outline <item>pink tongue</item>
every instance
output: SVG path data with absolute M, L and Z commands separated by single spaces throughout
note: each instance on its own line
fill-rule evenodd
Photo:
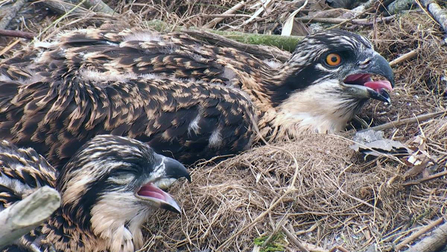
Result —
M 160 199 L 164 201 L 166 201 L 167 200 L 166 193 L 157 187 L 152 185 L 153 184 L 147 184 L 143 186 L 138 192 L 139 195 L 153 198 Z
M 386 80 L 380 80 L 376 81 L 369 81 L 365 83 L 364 82 L 364 86 L 368 87 L 378 92 L 382 89 L 386 89 L 387 90 L 392 91 L 393 89 L 390 82 Z
M 345 81 L 347 83 L 355 84 L 355 83 L 359 84 L 364 83 L 370 80 L 370 74 L 353 74 L 355 75 L 351 75 L 346 78 Z

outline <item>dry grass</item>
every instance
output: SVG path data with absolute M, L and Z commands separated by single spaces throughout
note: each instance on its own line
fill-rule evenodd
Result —
M 420 136 L 421 142 L 415 146 L 433 160 L 424 170 L 411 177 L 403 176 L 412 168 L 403 162 L 385 158 L 381 158 L 365 161 L 360 155 L 349 148 L 352 143 L 348 137 L 329 135 L 308 135 L 290 142 L 255 147 L 251 150 L 216 164 L 210 163 L 199 165 L 192 171 L 192 183 L 178 183 L 170 191 L 183 207 L 183 214 L 178 216 L 160 211 L 153 215 L 147 226 L 147 236 L 146 251 L 176 250 L 197 251 L 203 250 L 222 251 L 251 251 L 255 245 L 267 239 L 279 249 L 297 251 L 297 246 L 284 236 L 282 227 L 286 228 L 302 242 L 328 250 L 337 245 L 353 251 L 364 251 L 372 244 L 376 244 L 379 251 L 392 251 L 394 246 L 420 227 L 440 217 L 447 215 L 446 203 L 447 193 L 445 176 L 406 187 L 404 183 L 446 170 L 447 148 L 447 119 L 440 118 L 387 130 L 387 135 L 403 142 L 411 142 L 415 136 Z M 397 18 L 388 24 L 380 23 L 372 29 L 363 28 L 362 33 L 369 36 L 383 55 L 390 60 L 419 47 L 418 56 L 394 67 L 397 87 L 392 95 L 393 107 L 373 102 L 364 109 L 361 116 L 371 121 L 373 125 L 444 109 L 446 83 L 447 53 L 439 27 L 423 13 L 411 13 Z M 221 13 L 240 2 L 232 0 L 186 1 L 160 1 L 153 0 L 145 2 L 108 1 L 121 15 L 109 18 L 93 15 L 82 18 L 67 18 L 56 24 L 52 23 L 55 19 L 43 19 L 41 30 L 50 27 L 42 36 L 49 39 L 59 31 L 76 27 L 97 26 L 109 23 L 116 27 L 144 26 L 142 21 L 156 19 L 162 20 L 174 26 L 181 25 L 201 27 L 213 19 L 213 14 Z M 290 2 L 277 1 L 268 12 L 248 25 L 240 26 L 248 17 L 227 18 L 215 28 L 219 29 L 235 29 L 246 31 L 272 32 L 293 9 Z M 249 5 L 236 13 L 244 15 L 251 15 L 256 10 L 248 8 L 256 1 L 248 1 Z
M 258 147 L 219 164 L 196 168 L 192 174 L 193 182 L 189 184 L 183 183 L 174 187 L 170 192 L 176 195 L 184 209 L 181 218 L 168 213 L 157 213 L 148 225 L 151 236 L 146 248 L 149 251 L 185 249 L 191 251 L 207 249 L 222 251 L 236 250 L 250 251 L 256 238 L 282 232 L 280 226 L 285 226 L 301 240 L 327 249 L 339 244 L 353 251 L 364 249 L 372 243 L 377 243 L 382 250 L 389 250 L 398 237 L 405 236 L 414 226 L 426 224 L 430 219 L 445 213 L 445 198 L 447 194 L 444 181 L 435 181 L 431 183 L 407 188 L 401 185 L 406 167 L 395 161 L 382 159 L 366 162 L 348 147 L 353 143 L 344 137 L 329 135 L 308 135 L 292 142 Z M 296 183 L 290 188 L 295 173 L 298 169 Z
M 442 33 L 436 23 L 424 13 L 410 13 L 399 17 L 396 21 L 388 24 L 378 24 L 373 30 L 365 31 L 372 40 L 376 47 L 376 49 L 390 61 L 407 52 L 418 49 L 416 57 L 397 65 L 393 68 L 396 80 L 396 86 L 392 96 L 392 106 L 387 106 L 382 103 L 373 103 L 368 105 L 363 111 L 363 115 L 371 120 L 373 125 L 381 124 L 401 118 L 408 118 L 434 111 L 445 110 L 445 93 L 447 82 L 447 59 L 446 61 L 447 50 L 442 39 Z M 389 134 L 403 141 L 408 140 L 409 137 L 419 134 L 419 128 L 414 125 L 408 127 L 404 126 L 395 129 Z

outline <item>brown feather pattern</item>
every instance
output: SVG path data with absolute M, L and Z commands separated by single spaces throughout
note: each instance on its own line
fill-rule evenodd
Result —
M 88 252 L 93 251 L 132 252 L 138 249 L 143 245 L 142 224 L 146 221 L 153 209 L 161 206 L 152 203 L 150 197 L 137 197 L 138 192 L 142 186 L 148 183 L 155 183 L 165 178 L 174 179 L 181 177 L 189 177 L 185 168 L 178 162 L 156 154 L 149 146 L 134 139 L 108 135 L 98 135 L 84 145 L 80 149 L 61 170 L 56 179 L 56 170 L 31 148 L 21 149 L 6 141 L 0 142 L 0 209 L 7 207 L 31 193 L 40 187 L 46 185 L 56 188 L 61 195 L 61 207 L 41 226 L 21 238 L 13 245 L 7 247 L 5 251 L 28 251 L 32 248 L 37 248 L 43 251 L 71 251 Z
M 14 145 L 6 141 L 0 141 L 0 210 L 8 207 L 12 204 L 24 198 L 33 192 L 34 188 L 46 185 L 53 187 L 55 186 L 56 171 L 43 157 L 39 155 L 32 148 L 20 149 Z
M 64 33 L 54 42 L 37 44 L 0 64 L 0 89 L 5 90 L 0 96 L 0 137 L 22 146 L 32 147 L 46 156 L 51 164 L 61 167 L 84 142 L 98 134 L 125 135 L 148 143 L 157 151 L 190 164 L 201 158 L 207 159 L 215 156 L 236 153 L 249 147 L 257 137 L 253 127 L 259 127 L 262 135 L 269 140 L 298 135 L 307 130 L 314 132 L 333 132 L 341 129 L 367 99 L 346 96 L 342 88 L 337 84 L 328 92 L 307 91 L 310 86 L 330 80 L 340 82 L 339 72 L 332 69 L 323 69 L 318 65 L 321 57 L 331 50 L 342 48 L 355 54 L 369 55 L 374 53 L 369 42 L 360 36 L 345 32 L 335 31 L 309 37 L 300 44 L 290 60 L 276 69 L 263 61 L 236 49 L 209 45 L 182 33 L 160 34 L 148 31 L 107 31 L 96 29 L 86 29 Z M 297 93 L 302 93 L 303 99 L 289 100 Z M 320 121 L 311 119 L 322 117 Z

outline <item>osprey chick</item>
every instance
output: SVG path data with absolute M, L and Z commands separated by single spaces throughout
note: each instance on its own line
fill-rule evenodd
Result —
M 45 251 L 101 251 L 132 252 L 142 247 L 143 239 L 141 228 L 154 208 L 162 208 L 180 213 L 180 208 L 170 195 L 160 189 L 165 187 L 181 177 L 191 178 L 184 166 L 175 160 L 155 153 L 149 146 L 136 140 L 123 137 L 107 135 L 98 135 L 84 145 L 61 170 L 57 177 L 57 171 L 32 149 L 20 149 L 6 141 L 0 142 L 0 210 L 27 196 L 37 188 L 46 185 L 54 187 L 61 193 L 61 206 L 43 226 L 39 227 L 17 241 L 17 245 L 9 247 L 7 251 L 30 249 L 39 249 Z
M 0 68 L 0 137 L 22 146 L 30 146 L 46 156 L 53 165 L 60 167 L 73 155 L 75 149 L 97 134 L 125 135 L 150 144 L 157 152 L 161 152 L 187 163 L 191 163 L 201 158 L 236 153 L 247 148 L 258 138 L 254 127 L 259 128 L 264 138 L 272 140 L 296 136 L 308 132 L 339 132 L 370 98 L 390 102 L 389 92 L 394 82 L 392 71 L 387 61 L 374 50 L 370 42 L 357 34 L 339 30 L 332 30 L 308 36 L 300 42 L 290 59 L 278 68 L 251 55 L 235 49 L 206 44 L 182 33 L 160 34 L 149 31 L 128 31 L 118 32 L 93 29 L 66 32 L 53 42 L 36 44 L 29 50 L 20 52 L 12 58 L 3 61 Z M 374 81 L 371 76 L 380 76 Z

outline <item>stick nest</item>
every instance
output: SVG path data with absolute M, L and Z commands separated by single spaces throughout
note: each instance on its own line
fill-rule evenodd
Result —
M 307 135 L 293 142 L 258 147 L 218 164 L 205 167 L 197 167 L 192 174 L 193 183 L 180 183 L 170 190 L 183 207 L 183 215 L 179 218 L 169 213 L 157 212 L 148 224 L 148 231 L 151 235 L 146 248 L 149 251 L 185 249 L 191 251 L 210 249 L 220 251 L 228 251 L 237 249 L 241 251 L 251 251 L 257 238 L 281 232 L 281 226 L 287 227 L 291 233 L 302 234 L 297 237 L 306 243 L 328 248 L 341 244 L 345 247 L 357 251 L 365 248 L 372 243 L 377 243 L 384 249 L 390 249 L 396 237 L 405 235 L 409 228 L 419 224 L 425 224 L 427 220 L 440 212 L 446 197 L 445 180 L 407 188 L 401 185 L 402 177 L 405 167 L 398 162 L 385 159 L 377 159 L 370 162 L 364 161 L 359 155 L 349 148 L 352 142 L 346 138 L 332 135 Z M 287 246 L 287 240 L 281 237 L 283 243 Z
M 338 245 L 353 251 L 367 250 L 373 243 L 381 251 L 392 251 L 393 247 L 420 227 L 446 214 L 447 189 L 445 176 L 407 186 L 407 181 L 416 181 L 429 175 L 445 171 L 447 155 L 447 119 L 441 118 L 405 125 L 386 130 L 386 136 L 414 146 L 431 160 L 420 172 L 409 176 L 408 172 L 414 168 L 402 159 L 384 157 L 364 159 L 362 155 L 350 149 L 352 133 L 344 136 L 324 135 L 306 135 L 291 141 L 258 146 L 241 154 L 217 163 L 208 162 L 195 166 L 192 171 L 192 183 L 177 183 L 169 191 L 184 209 L 180 216 L 158 210 L 148 222 L 146 231 L 148 239 L 143 251 L 210 251 L 252 251 L 254 246 L 260 246 L 266 251 L 298 250 L 297 244 L 285 235 L 284 228 L 296 236 L 301 243 L 316 246 L 315 251 L 325 251 Z M 444 110 L 446 84 L 447 52 L 439 26 L 423 12 L 411 12 L 397 17 L 389 23 L 381 23 L 367 27 L 344 25 L 340 27 L 357 31 L 371 38 L 378 51 L 390 61 L 403 54 L 418 48 L 417 56 L 395 66 L 396 87 L 392 95 L 393 106 L 372 102 L 364 108 L 360 116 L 373 126 L 430 112 Z M 212 14 L 221 13 L 235 5 L 239 1 L 159 1 L 153 0 L 148 3 L 135 1 L 130 4 L 120 1 L 105 1 L 120 14 L 110 17 L 89 13 L 88 18 L 77 17 L 65 18 L 41 35 L 42 40 L 50 38 L 62 30 L 90 26 L 110 25 L 124 28 L 139 26 L 145 27 L 143 20 L 160 19 L 172 25 L 203 26 L 213 19 Z M 269 29 L 273 34 L 280 23 L 301 4 L 295 2 L 277 1 L 268 11 L 249 24 L 241 26 L 247 18 L 240 16 L 225 19 L 214 28 L 264 32 Z M 27 31 L 29 27 L 34 32 L 41 31 L 55 19 L 47 18 L 31 23 L 19 23 L 18 28 Z M 256 9 L 244 8 L 236 14 L 252 14 Z M 0 40 L 5 45 L 12 41 Z M 12 54 L 13 49 L 3 55 Z

